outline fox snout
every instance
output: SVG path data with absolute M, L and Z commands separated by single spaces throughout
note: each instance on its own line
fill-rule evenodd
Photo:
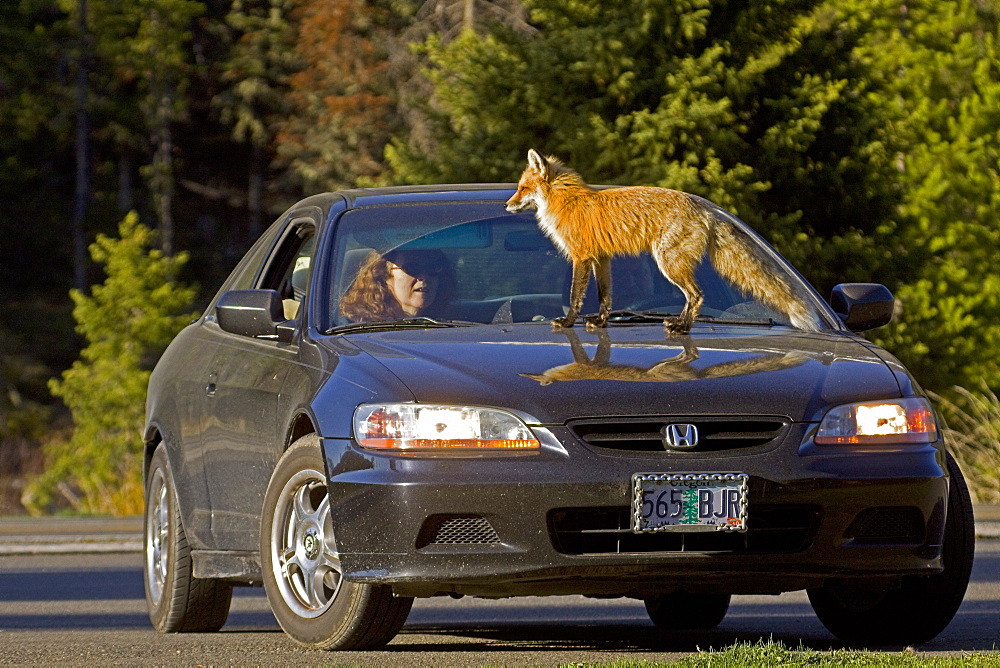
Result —
M 505 207 L 508 212 L 517 213 L 529 208 L 533 206 L 533 201 L 522 198 L 516 193 L 506 202 Z

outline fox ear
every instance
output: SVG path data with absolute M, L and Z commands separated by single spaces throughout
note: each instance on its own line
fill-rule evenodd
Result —
M 545 175 L 547 174 L 549 163 L 543 156 L 533 149 L 529 149 L 528 154 L 528 166 L 533 169 L 538 171 Z

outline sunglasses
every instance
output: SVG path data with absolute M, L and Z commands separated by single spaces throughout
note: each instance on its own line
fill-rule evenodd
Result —
M 408 261 L 410 262 L 396 263 L 390 262 L 390 270 L 395 269 L 400 269 L 411 276 L 440 276 L 444 270 L 442 266 L 431 263 L 419 261 Z

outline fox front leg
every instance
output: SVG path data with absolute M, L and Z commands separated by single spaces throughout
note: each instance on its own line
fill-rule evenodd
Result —
M 589 330 L 594 330 L 605 327 L 611 310 L 611 262 L 610 257 L 603 257 L 595 260 L 593 266 L 598 288 L 599 311 L 597 317 L 587 321 L 585 327 Z
M 554 328 L 573 327 L 580 311 L 589 279 L 589 275 L 591 268 L 591 260 L 573 262 L 569 306 L 567 314 L 561 318 L 554 318 L 552 322 Z

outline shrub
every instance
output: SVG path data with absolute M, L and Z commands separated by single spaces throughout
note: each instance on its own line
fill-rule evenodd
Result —
M 92 287 L 90 296 L 76 290 L 69 292 L 75 306 L 73 314 L 79 332 L 87 341 L 77 361 L 57 379 L 49 380 L 50 391 L 64 402 L 72 415 L 74 426 L 70 438 L 55 438 L 45 445 L 46 471 L 30 482 L 21 501 L 32 514 L 40 514 L 67 503 L 78 512 L 96 514 L 132 514 L 142 512 L 142 430 L 146 389 L 152 365 L 170 340 L 193 316 L 188 311 L 194 298 L 194 290 L 173 280 L 188 259 L 186 253 L 170 257 L 152 248 L 156 233 L 139 223 L 137 214 L 129 213 L 121 223 L 117 240 L 100 234 L 89 250 L 94 261 L 105 266 L 106 282 Z

